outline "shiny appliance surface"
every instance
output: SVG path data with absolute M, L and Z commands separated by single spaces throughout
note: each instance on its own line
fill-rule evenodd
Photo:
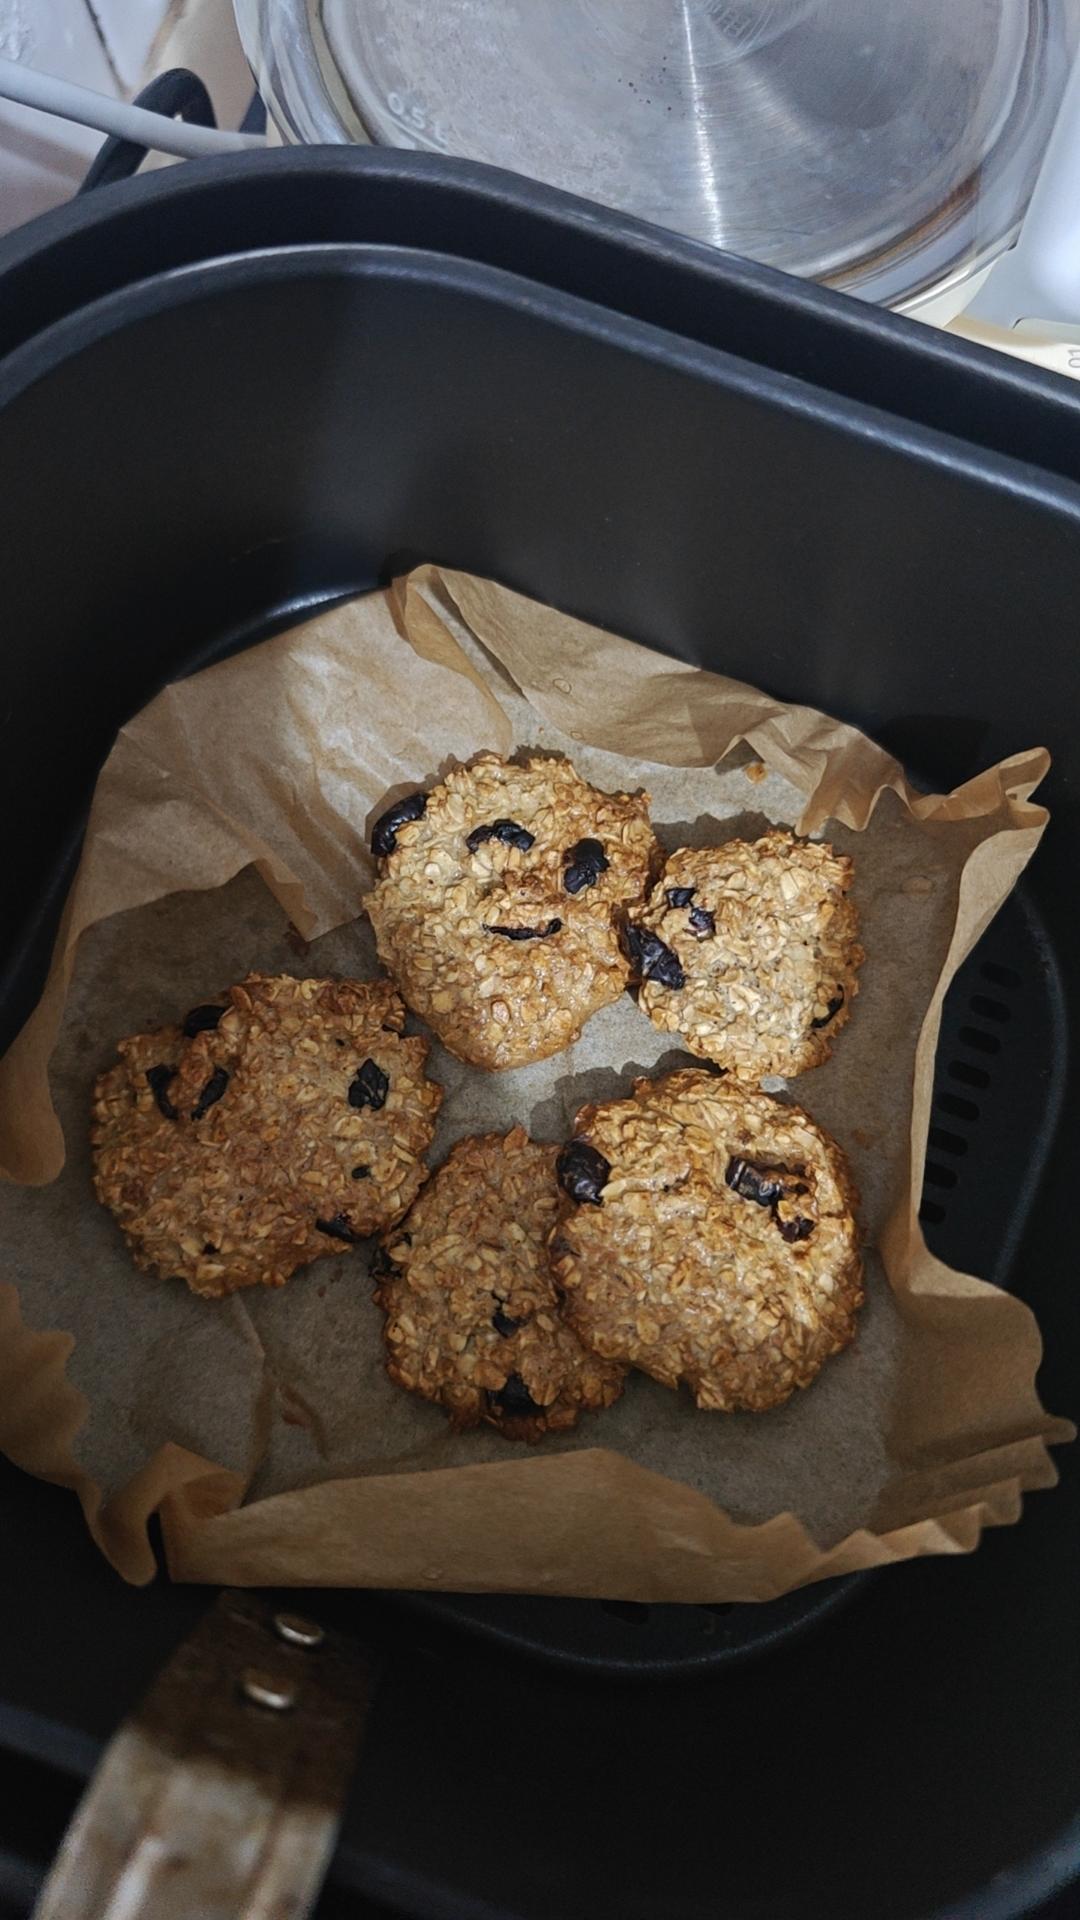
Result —
M 890 8 L 877 0 L 549 0 L 368 0 L 237 0 L 238 22 L 265 96 L 286 136 L 306 141 L 359 140 L 457 154 L 504 166 L 745 256 L 856 291 L 887 304 L 902 304 L 974 270 L 1009 242 L 1027 205 L 1080 35 L 1080 7 L 1072 0 L 911 0 Z

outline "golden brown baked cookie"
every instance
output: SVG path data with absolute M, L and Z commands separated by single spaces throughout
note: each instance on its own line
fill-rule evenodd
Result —
M 382 958 L 408 1002 L 458 1058 L 487 1069 L 505 1068 L 548 1057 L 575 1041 L 585 1020 L 624 991 L 630 973 L 619 943 L 619 925 L 627 909 L 641 904 L 658 854 L 648 816 L 648 795 L 605 794 L 585 782 L 567 760 L 530 757 L 511 762 L 488 753 L 452 773 L 430 792 L 401 801 L 377 822 L 371 844 L 381 863 L 381 877 L 366 902 Z
M 698 1068 L 636 1083 L 632 1099 L 584 1107 L 577 1117 L 577 1137 L 559 1154 L 558 1173 L 564 1196 L 552 1243 L 552 1264 L 569 1319 L 589 1345 L 607 1358 L 637 1366 L 671 1387 L 685 1379 L 702 1408 L 761 1411 L 777 1406 L 815 1377 L 826 1359 L 851 1341 L 863 1292 L 853 1189 L 841 1150 L 799 1109 Z
M 252 975 L 214 1002 L 191 1010 L 182 1024 L 119 1042 L 120 1061 L 95 1082 L 91 1139 L 96 1193 L 118 1220 L 138 1266 L 161 1277 L 181 1276 L 195 1293 L 216 1297 L 250 1285 L 280 1286 L 296 1268 L 323 1254 L 336 1253 L 401 1219 L 427 1174 L 421 1157 L 430 1143 L 442 1092 L 424 1073 L 428 1042 L 402 1035 L 405 1010 L 391 983 Z
M 658 1028 L 681 1035 L 689 1049 L 747 1080 L 769 1074 L 791 1076 L 822 1063 L 830 1055 L 832 1039 L 849 1018 L 863 952 L 857 943 L 857 913 L 848 893 L 853 863 L 824 843 L 802 841 L 786 831 L 776 829 L 754 843 L 735 840 L 716 848 L 678 851 L 670 856 L 643 912 L 634 915 L 625 938 L 640 981 L 639 1004 Z
M 385 1236 L 376 1263 L 376 1300 L 386 1313 L 387 1369 L 398 1384 L 444 1406 L 458 1429 L 488 1422 L 509 1438 L 532 1441 L 575 1425 L 580 1410 L 609 1406 L 622 1390 L 624 1369 L 587 1351 L 562 1316 L 548 1265 L 547 1240 L 559 1207 L 554 1165 L 559 1148 L 533 1142 L 522 1127 L 505 1135 L 474 1136 L 458 1143 L 415 1203 L 403 1227 Z

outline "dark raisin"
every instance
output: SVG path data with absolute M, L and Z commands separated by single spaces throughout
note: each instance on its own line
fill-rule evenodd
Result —
M 224 1068 L 218 1067 L 210 1076 L 201 1091 L 191 1113 L 192 1120 L 199 1120 L 223 1095 L 227 1088 L 230 1076 Z
M 701 936 L 712 936 L 715 932 L 715 921 L 713 913 L 704 907 L 692 907 L 689 916 L 689 925 L 691 930 Z
M 524 1324 L 524 1320 L 513 1318 L 504 1312 L 501 1306 L 497 1305 L 492 1316 L 492 1326 L 502 1337 L 508 1337 L 515 1332 Z
M 842 988 L 828 1003 L 825 1015 L 811 1021 L 811 1028 L 818 1029 L 827 1026 L 836 1016 L 844 1005 L 845 996 Z
M 665 889 L 665 897 L 670 908 L 677 909 L 688 907 L 693 899 L 696 891 L 695 887 L 680 887 Z
M 783 1179 L 777 1177 L 783 1170 L 764 1166 L 734 1155 L 729 1161 L 725 1175 L 725 1183 L 741 1197 L 763 1206 L 772 1206 L 784 1195 Z
M 562 920 L 553 917 L 543 927 L 507 927 L 484 923 L 484 931 L 515 941 L 548 938 L 560 931 L 562 926 Z
M 201 1032 L 215 1029 L 226 1009 L 224 1005 L 212 1004 L 202 1004 L 190 1010 L 183 1021 L 182 1030 L 185 1037 L 192 1038 Z
M 534 836 L 526 829 L 512 820 L 501 818 L 491 823 L 478 826 L 467 836 L 466 844 L 470 853 L 475 853 L 481 845 L 493 838 L 505 844 L 513 846 L 524 852 L 529 850 L 534 844 Z
M 816 1223 L 803 1216 L 797 1216 L 790 1220 L 785 1220 L 774 1212 L 774 1219 L 783 1239 L 791 1245 L 806 1239 L 814 1232 Z
M 373 1253 L 371 1263 L 371 1272 L 373 1277 L 383 1277 L 396 1274 L 399 1270 L 398 1264 L 383 1245 L 378 1245 Z M 397 1231 L 393 1237 L 395 1246 L 401 1244 L 411 1246 L 412 1242 L 411 1233 Z
M 601 1205 L 601 1194 L 611 1171 L 610 1164 L 598 1150 L 585 1140 L 574 1139 L 562 1149 L 556 1161 L 557 1178 L 564 1191 L 575 1203 Z
M 328 1219 L 316 1218 L 315 1224 L 317 1229 L 327 1235 L 356 1245 L 364 1236 L 354 1230 L 344 1214 L 340 1212 Z
M 369 1057 L 363 1063 L 355 1075 L 348 1089 L 348 1104 L 355 1109 L 370 1108 L 378 1112 L 384 1105 L 389 1088 L 389 1076 Z
M 512 1372 L 501 1389 L 487 1391 L 486 1398 L 489 1405 L 498 1408 L 507 1416 L 513 1418 L 524 1418 L 543 1414 L 543 1409 L 533 1399 L 521 1376 Z
M 162 1063 L 147 1070 L 145 1076 L 153 1094 L 160 1113 L 167 1119 L 175 1121 L 178 1117 L 178 1112 L 168 1095 L 167 1089 L 175 1076 L 175 1069 Z
M 564 874 L 564 889 L 573 895 L 595 884 L 601 873 L 607 870 L 610 864 L 601 843 L 594 838 L 586 838 L 581 840 L 562 855 L 566 870 Z
M 624 936 L 625 951 L 642 980 L 650 981 L 669 989 L 676 990 L 685 987 L 685 974 L 676 956 L 668 946 L 653 932 L 628 924 Z
M 217 1247 L 212 1243 L 208 1242 L 204 1244 L 202 1251 L 204 1256 L 214 1256 L 218 1251 Z
M 417 792 L 395 803 L 382 815 L 373 828 L 371 839 L 372 850 L 377 857 L 385 858 L 395 850 L 397 829 L 407 823 L 422 817 L 426 809 L 427 795 L 421 792 Z
M 370 1178 L 371 1174 L 371 1169 L 367 1166 L 358 1164 L 351 1169 L 351 1178 L 354 1180 L 362 1180 Z
M 778 1213 L 778 1202 L 804 1196 L 809 1190 L 796 1174 L 783 1167 L 767 1167 L 735 1155 L 729 1161 L 725 1176 L 726 1184 L 742 1197 L 770 1208 L 774 1222 L 785 1241 L 791 1244 L 804 1240 L 815 1230 L 815 1222 L 800 1215 L 787 1220 Z

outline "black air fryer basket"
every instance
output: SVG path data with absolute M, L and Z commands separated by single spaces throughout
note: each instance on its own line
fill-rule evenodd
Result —
M 1010 1286 L 1033 1305 L 1047 1340 L 1042 1395 L 1054 1412 L 1080 1412 L 1080 1297 L 1072 1245 L 1080 1129 L 1069 1096 L 1068 1002 L 1080 983 L 1080 672 L 1080 398 L 1070 387 L 898 319 L 486 169 L 397 154 L 314 150 L 190 165 L 102 191 L 0 245 L 0 483 L 4 536 L 0 716 L 9 909 L 0 928 L 0 1046 L 15 1034 L 40 989 L 95 776 L 120 724 L 167 682 L 423 559 L 473 570 L 659 649 L 839 715 L 880 739 L 925 784 L 947 789 L 1014 749 L 1049 746 L 1051 827 L 1027 879 L 953 984 L 943 1029 L 922 1217 L 929 1242 L 950 1263 Z M 318 1594 L 309 1609 L 385 1649 L 386 1665 L 323 1912 L 618 1920 L 908 1920 L 945 1913 L 985 1920 L 1037 1911 L 1080 1870 L 1080 1605 L 1077 1468 L 1065 1449 L 1062 1484 L 968 1558 L 915 1562 L 752 1607 L 673 1608 L 551 1600 Z M 0 1903 L 29 1893 L 100 1745 L 208 1596 L 188 1589 L 125 1590 L 91 1548 L 71 1496 L 3 1470 L 0 1625 Z

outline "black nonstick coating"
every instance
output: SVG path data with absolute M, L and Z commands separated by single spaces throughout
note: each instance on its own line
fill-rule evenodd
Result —
M 834 712 L 873 733 L 935 786 L 951 786 L 1011 750 L 1049 745 L 1054 822 L 1026 884 L 953 986 L 941 1051 L 923 1218 L 932 1244 L 956 1265 L 1006 1281 L 1036 1307 L 1048 1346 L 1041 1388 L 1054 1411 L 1076 1413 L 1080 1323 L 1071 1227 L 1080 1151 L 1065 1011 L 1080 981 L 1076 608 L 1080 603 L 1080 406 L 1071 390 L 893 319 L 481 170 L 382 156 L 305 154 L 177 169 L 178 178 L 111 188 L 0 248 L 0 484 L 5 530 L 0 748 L 7 912 L 0 929 L 0 1017 L 10 1038 L 38 992 L 94 776 L 119 724 L 170 678 L 420 558 L 467 567 L 668 651 Z M 1029 1912 L 1080 1865 L 1080 1607 L 1077 1603 L 1080 1480 L 1066 1449 L 1060 1490 L 1032 1498 L 1021 1525 L 990 1533 L 975 1556 L 912 1563 L 767 1609 L 614 1611 L 443 1601 L 437 1619 L 403 1602 L 347 1594 L 306 1597 L 387 1646 L 388 1665 L 335 1870 L 338 1891 L 407 1913 L 747 1920 L 909 1920 L 944 1911 L 987 1920 Z M 193 1595 L 118 1592 L 65 1495 L 3 1476 L 13 1577 L 0 1585 L 0 1741 L 76 1773 L 159 1661 Z

